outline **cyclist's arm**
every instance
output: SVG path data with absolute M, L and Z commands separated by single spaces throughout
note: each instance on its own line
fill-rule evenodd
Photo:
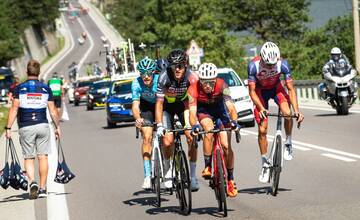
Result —
M 190 125 L 192 126 L 196 124 L 197 124 L 198 120 L 197 115 L 197 88 L 195 83 L 191 84 L 188 90 L 189 108 L 190 113 L 189 114 Z
M 229 113 L 231 121 L 232 120 L 237 120 L 238 118 L 237 112 L 234 104 L 231 100 L 229 100 L 225 102 L 225 104 Z
M 163 111 L 163 104 L 164 100 L 162 99 L 158 99 L 156 100 L 155 109 L 155 121 L 157 124 L 162 123 Z
M 136 120 L 141 118 L 140 111 L 140 107 L 139 109 L 140 103 L 140 101 L 138 100 L 136 100 L 132 102 L 132 112 L 135 119 Z
M 248 85 L 249 89 L 249 94 L 253 102 L 259 111 L 264 111 L 265 109 L 260 100 L 260 99 L 256 93 L 256 84 L 251 82 L 250 81 Z
M 295 113 L 299 113 L 298 102 L 295 88 L 293 84 L 293 81 L 287 81 L 286 83 L 286 87 L 287 87 L 290 100 L 292 106 L 295 112 Z
M 8 118 L 7 127 L 10 128 L 11 128 L 17 116 L 19 107 L 20 105 L 19 99 L 15 96 L 15 98 L 13 100 L 12 105 L 9 111 Z

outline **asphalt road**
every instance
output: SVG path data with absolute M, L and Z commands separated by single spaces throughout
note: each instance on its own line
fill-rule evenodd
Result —
M 294 129 L 293 140 L 295 140 L 294 160 L 286 163 L 281 176 L 279 195 L 274 197 L 268 193 L 268 184 L 260 184 L 257 179 L 260 172 L 260 160 L 255 128 L 243 129 L 241 144 L 233 144 L 236 158 L 234 174 L 238 186 L 239 194 L 236 198 L 228 198 L 229 219 L 358 219 L 360 215 L 360 192 L 358 188 L 360 180 L 359 174 L 360 164 L 360 142 L 359 131 L 360 114 L 354 113 L 347 116 L 337 116 L 332 112 L 308 109 L 303 109 L 305 121 L 300 130 Z M 164 195 L 161 209 L 153 206 L 155 195 L 142 190 L 143 170 L 140 152 L 140 140 L 135 140 L 135 128 L 130 124 L 122 124 L 112 129 L 106 129 L 106 113 L 104 109 L 97 109 L 93 111 L 87 111 L 83 103 L 80 107 L 68 106 L 70 121 L 62 123 L 63 143 L 67 161 L 76 176 L 74 180 L 65 186 L 66 198 L 70 219 L 82 220 L 97 219 L 181 219 L 185 218 L 177 212 L 178 202 L 174 195 Z M 202 149 L 199 153 L 197 173 L 199 177 L 201 189 L 193 195 L 193 210 L 188 219 L 207 219 L 217 217 L 217 203 L 208 183 L 200 178 L 200 173 L 203 166 Z M 100 39 L 102 34 L 89 17 L 85 16 L 81 20 L 93 38 L 95 46 L 85 62 L 99 60 L 103 66 L 104 57 L 99 57 L 98 53 L 102 46 Z M 53 69 L 61 72 L 67 70 L 67 66 L 74 60 L 78 62 L 84 55 L 89 47 L 89 41 L 82 46 L 76 45 L 74 50 Z M 37 219 L 46 219 L 46 200 L 35 201 Z M 70 25 L 74 39 L 80 36 L 82 28 L 79 22 Z M 275 134 L 275 119 L 270 119 L 269 135 Z

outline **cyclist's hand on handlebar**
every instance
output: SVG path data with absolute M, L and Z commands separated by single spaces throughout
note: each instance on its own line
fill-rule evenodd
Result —
M 197 124 L 193 126 L 191 130 L 191 134 L 195 136 L 199 134 L 198 133 L 201 129 L 201 125 L 199 124 Z
M 157 135 L 160 137 L 164 136 L 165 132 L 165 128 L 162 126 L 157 126 Z
M 304 115 L 302 113 L 298 112 L 297 112 L 294 114 L 296 115 L 296 119 L 298 124 L 297 127 L 300 129 L 301 122 L 304 120 Z
M 144 119 L 142 118 L 138 118 L 140 119 L 136 119 L 135 124 L 135 125 L 137 128 L 141 128 L 142 124 L 144 123 Z
M 239 131 L 241 127 L 236 120 L 232 120 L 231 122 L 231 126 L 232 130 L 237 131 Z
M 262 120 L 266 119 L 268 114 L 268 110 L 264 109 L 262 110 L 260 110 L 259 113 L 260 119 Z

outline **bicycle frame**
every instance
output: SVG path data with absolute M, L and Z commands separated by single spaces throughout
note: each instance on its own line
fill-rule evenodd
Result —
M 216 183 L 219 183 L 219 177 L 216 175 L 218 172 L 217 162 L 216 155 L 217 150 L 219 150 L 222 163 L 223 173 L 224 171 L 224 178 L 226 182 L 227 180 L 227 170 L 224 157 L 224 153 L 222 148 L 221 146 L 220 137 L 219 133 L 214 133 L 213 136 L 214 139 L 213 144 L 213 151 L 212 155 L 213 165 L 212 176 L 216 179 Z
M 276 150 L 276 140 L 279 135 L 280 137 L 280 139 L 282 143 L 282 118 L 280 112 L 280 108 L 278 111 L 277 121 L 276 132 L 273 141 L 268 158 L 267 158 L 271 165 L 272 168 L 274 163 L 273 164 L 274 157 Z M 281 143 L 281 167 L 282 167 L 284 162 L 283 157 L 283 144 Z
M 164 179 L 164 173 L 162 153 L 160 145 L 160 143 L 158 135 L 155 133 L 153 136 L 153 142 L 151 158 L 151 178 L 154 179 L 155 175 L 154 177 L 155 161 L 155 149 L 158 149 L 159 155 L 158 155 L 160 166 L 161 177 L 161 181 L 165 180 Z

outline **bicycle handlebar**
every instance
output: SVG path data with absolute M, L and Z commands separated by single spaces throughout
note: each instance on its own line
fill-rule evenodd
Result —
M 279 117 L 288 118 L 294 118 L 298 119 L 299 116 L 297 115 L 292 114 L 290 115 L 284 115 L 280 113 L 266 113 L 267 118 L 269 116 Z M 298 122 L 297 124 L 297 128 L 300 129 L 301 123 L 302 122 Z
M 231 131 L 234 129 L 230 128 L 224 128 L 222 129 L 214 129 L 207 131 L 200 131 L 196 133 L 199 135 L 211 133 L 218 133 L 222 131 Z M 239 130 L 238 130 L 236 131 L 235 132 L 236 142 L 239 143 L 240 143 L 241 137 Z M 199 141 L 198 139 L 197 141 Z
M 156 123 L 155 122 L 153 123 L 145 123 L 141 126 L 144 127 L 151 127 L 155 128 L 156 131 Z M 140 130 L 137 126 L 136 129 L 136 139 L 140 138 L 139 137 L 139 134 Z

